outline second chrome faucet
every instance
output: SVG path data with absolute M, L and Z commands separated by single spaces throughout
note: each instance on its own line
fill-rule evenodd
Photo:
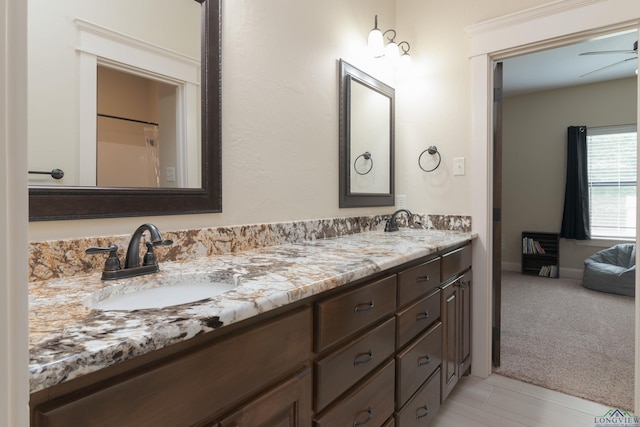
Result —
M 163 239 L 158 229 L 154 224 L 146 223 L 138 227 L 132 235 L 128 247 L 126 255 L 124 268 L 122 268 L 117 254 L 118 246 L 113 244 L 106 247 L 91 247 L 85 250 L 86 254 L 109 253 L 102 275 L 102 280 L 110 280 L 143 275 L 153 273 L 159 271 L 159 267 L 154 250 L 154 246 L 162 246 L 171 245 L 173 241 Z M 143 235 L 146 230 L 149 234 L 149 239 L 145 243 L 147 250 L 143 258 L 141 266 L 139 253 Z

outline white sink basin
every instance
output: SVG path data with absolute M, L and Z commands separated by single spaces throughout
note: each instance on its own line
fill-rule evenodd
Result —
M 201 277 L 181 277 L 174 281 L 165 278 L 162 282 L 143 286 L 137 289 L 135 285 L 127 284 L 116 285 L 93 293 L 85 304 L 93 309 L 102 310 L 131 310 L 168 307 L 211 298 L 237 288 L 237 277 L 230 277 L 226 278 L 205 276 Z

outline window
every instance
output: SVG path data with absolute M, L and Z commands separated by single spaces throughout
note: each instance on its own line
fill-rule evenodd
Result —
M 636 213 L 637 129 L 636 125 L 593 128 L 588 128 L 587 145 L 591 238 L 624 238 L 635 239 L 636 231 Z

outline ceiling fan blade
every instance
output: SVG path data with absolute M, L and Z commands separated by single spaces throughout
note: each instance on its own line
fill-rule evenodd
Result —
M 638 52 L 634 50 L 614 50 L 612 51 L 600 51 L 584 52 L 579 54 L 579 56 L 591 55 L 608 54 L 635 54 Z
M 635 60 L 637 58 L 628 58 L 626 59 L 609 65 L 592 71 L 582 75 L 579 77 L 584 77 L 603 70 L 613 67 L 631 60 Z

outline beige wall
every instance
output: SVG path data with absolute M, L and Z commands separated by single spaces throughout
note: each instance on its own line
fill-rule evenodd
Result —
M 579 86 L 505 98 L 503 115 L 503 262 L 520 264 L 521 252 L 521 231 L 537 231 L 560 232 L 564 199 L 566 160 L 566 128 L 572 125 L 586 125 L 590 127 L 636 123 L 636 78 L 631 78 L 604 83 Z M 584 259 L 603 247 L 578 245 L 574 241 L 561 239 L 560 258 L 561 276 L 566 269 L 582 270 Z
M 407 194 L 407 207 L 418 212 L 460 214 L 470 214 L 469 175 L 452 177 L 451 172 L 453 157 L 465 157 L 468 172 L 473 166 L 469 148 L 470 120 L 470 73 L 468 61 L 468 37 L 465 32 L 466 25 L 546 2 L 540 0 L 523 2 L 485 1 L 481 7 L 476 0 L 436 1 L 399 0 L 392 2 L 382 0 L 330 1 L 312 3 L 283 0 L 265 3 L 247 0 L 223 1 L 223 214 L 158 217 L 151 219 L 162 229 L 224 225 L 392 212 L 392 208 L 338 209 L 338 123 L 337 58 L 343 58 L 370 73 L 382 77 L 386 74 L 362 56 L 367 34 L 373 25 L 373 15 L 378 14 L 381 28 L 397 28 L 400 39 L 410 41 L 414 69 L 410 78 L 396 82 L 397 110 L 397 133 L 396 194 Z M 145 218 L 30 223 L 30 240 L 38 240 L 108 234 L 129 233 Z M 417 168 L 417 159 L 420 152 L 432 144 L 438 145 L 443 157 L 443 165 L 435 172 L 428 175 Z

